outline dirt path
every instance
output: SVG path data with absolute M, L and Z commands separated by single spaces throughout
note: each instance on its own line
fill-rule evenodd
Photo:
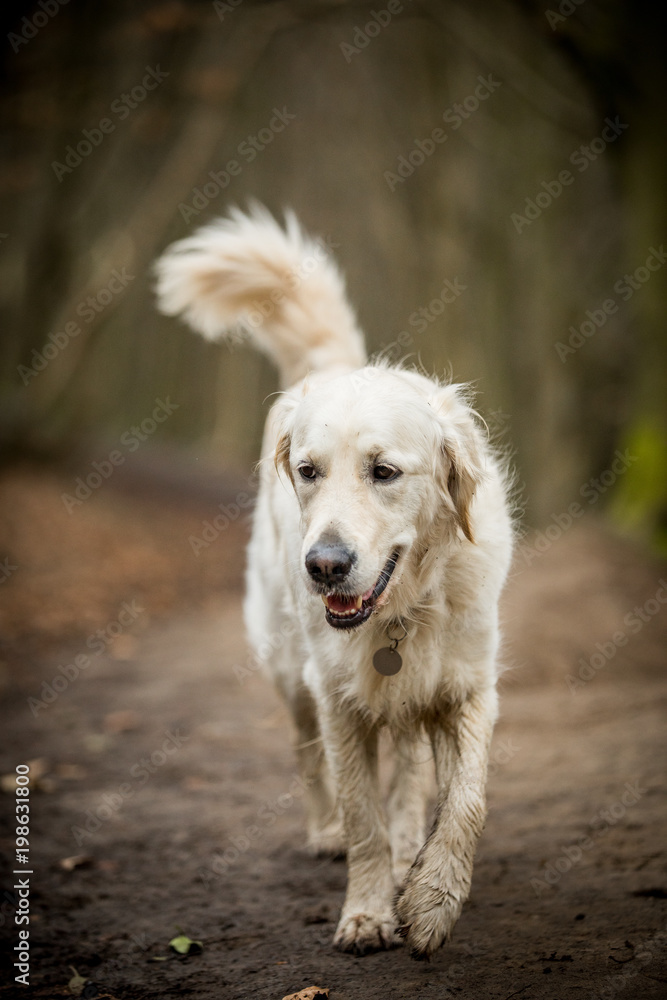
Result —
M 25 472 L 4 480 L 4 549 L 19 568 L 1 585 L 7 643 L 3 681 L 1 774 L 28 760 L 39 760 L 44 773 L 31 793 L 30 991 L 13 985 L 12 958 L 3 957 L 1 997 L 66 997 L 71 965 L 92 982 L 84 997 L 274 1000 L 313 984 L 331 988 L 331 1000 L 535 998 L 657 998 L 667 995 L 667 879 L 664 866 L 664 730 L 667 681 L 664 674 L 666 571 L 591 522 L 574 527 L 543 552 L 521 550 L 505 601 L 507 671 L 502 680 L 502 713 L 492 751 L 488 822 L 478 852 L 472 895 L 451 942 L 430 964 L 412 962 L 403 949 L 358 959 L 332 951 L 331 941 L 345 885 L 344 863 L 305 855 L 301 796 L 286 715 L 274 693 L 249 665 L 240 617 L 241 554 L 246 529 L 239 519 L 195 561 L 186 540 L 211 513 L 210 507 L 166 508 L 108 493 L 92 501 L 77 526 L 62 512 L 59 477 Z M 3 940 L 16 944 L 11 877 L 5 866 L 0 921 Z M 202 953 L 182 960 L 169 954 L 168 943 L 179 929 L 205 945 Z M 3 794 L 4 858 L 13 854 L 12 797 Z M 83 655 L 67 684 L 53 679 Z M 68 871 L 62 860 L 75 856 L 81 861 Z

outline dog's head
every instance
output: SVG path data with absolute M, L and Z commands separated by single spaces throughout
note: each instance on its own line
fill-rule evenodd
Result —
M 367 621 L 375 610 L 387 605 L 406 568 L 428 548 L 429 539 L 459 540 L 460 544 L 473 543 L 472 500 L 483 473 L 480 465 L 479 430 L 460 386 L 440 386 L 415 372 L 369 367 L 357 372 L 328 379 L 313 377 L 304 388 L 303 396 L 285 395 L 277 405 L 278 439 L 275 456 L 276 466 L 291 480 L 300 507 L 303 538 L 300 561 L 309 589 L 323 598 L 327 623 L 336 628 L 352 629 Z

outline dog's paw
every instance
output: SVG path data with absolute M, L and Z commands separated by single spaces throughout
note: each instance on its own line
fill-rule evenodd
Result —
M 414 871 L 409 873 L 404 886 L 400 891 L 395 904 L 395 909 L 399 924 L 398 932 L 404 938 L 412 956 L 417 959 L 429 959 L 449 937 L 460 915 L 464 900 L 459 898 L 445 888 L 436 887 L 422 879 Z
M 395 931 L 395 919 L 391 913 L 380 914 L 366 913 L 354 913 L 349 915 L 342 915 L 334 937 L 334 946 L 341 951 L 362 955 L 381 950 L 389 949 L 399 946 L 401 942 Z

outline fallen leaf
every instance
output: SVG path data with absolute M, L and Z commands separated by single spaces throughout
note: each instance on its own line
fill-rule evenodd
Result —
M 47 791 L 54 790 L 48 787 L 48 783 L 49 779 L 43 779 L 43 775 L 45 775 L 49 769 L 49 763 L 44 757 L 25 762 L 29 769 L 29 776 L 28 786 L 31 790 L 37 788 Z M 0 787 L 3 792 L 11 795 L 15 794 L 16 788 L 16 771 L 0 776 Z M 47 784 L 47 788 L 42 787 L 45 780 Z
M 170 940 L 169 945 L 176 953 L 183 955 L 200 954 L 203 950 L 203 943 L 199 941 L 195 941 L 191 939 L 184 934 L 182 934 Z
M 77 868 L 84 867 L 89 867 L 93 862 L 93 857 L 89 855 L 76 855 L 59 860 L 59 867 L 66 871 L 72 871 Z
M 11 773 L 0 776 L 0 787 L 4 793 L 12 795 L 15 793 L 17 787 L 16 782 L 16 773 Z
M 30 760 L 26 762 L 30 772 L 30 782 L 39 781 L 50 769 L 50 764 L 46 758 L 41 757 L 36 759 Z
M 316 986 L 312 986 L 284 997 L 283 1000 L 328 1000 L 329 994 L 329 988 L 321 988 Z
M 85 977 L 80 976 L 75 967 L 71 966 L 69 967 L 75 975 L 68 981 L 68 988 L 73 995 L 78 996 L 82 993 L 88 981 Z

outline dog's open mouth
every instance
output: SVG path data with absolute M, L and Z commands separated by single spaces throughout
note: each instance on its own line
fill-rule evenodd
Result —
M 395 551 L 387 561 L 376 582 L 368 591 L 361 595 L 350 595 L 338 593 L 333 593 L 321 596 L 326 608 L 325 614 L 327 621 L 332 627 L 346 629 L 356 627 L 368 619 L 372 613 L 380 596 L 384 591 L 392 575 L 399 557 L 399 552 Z

